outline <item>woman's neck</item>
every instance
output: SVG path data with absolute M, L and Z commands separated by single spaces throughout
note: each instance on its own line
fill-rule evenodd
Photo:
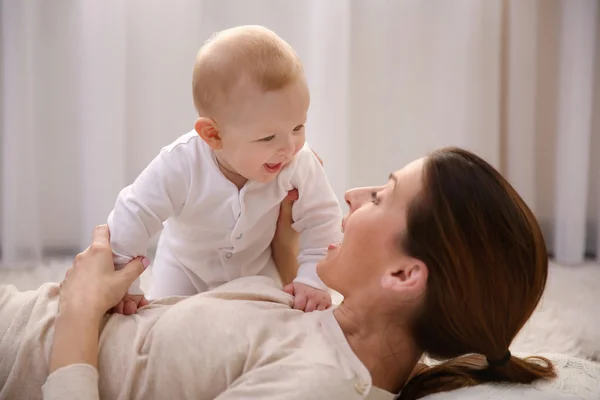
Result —
M 353 351 L 369 371 L 371 375 L 373 385 L 393 393 L 397 393 L 403 388 L 422 354 L 416 345 L 408 330 L 395 324 L 390 319 L 390 314 L 379 312 L 373 307 L 351 304 L 345 300 L 334 312 L 335 317 Z

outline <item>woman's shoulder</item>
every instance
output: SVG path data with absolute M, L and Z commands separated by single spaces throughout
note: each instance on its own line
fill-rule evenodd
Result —
M 303 362 L 299 364 L 295 363 L 292 357 L 280 361 L 256 368 L 244 374 L 236 381 L 236 385 L 229 390 L 233 398 L 258 398 L 268 400 L 284 398 L 290 400 L 302 400 L 306 399 L 321 400 L 339 399 L 354 400 L 364 399 L 375 400 L 393 400 L 393 395 L 386 397 L 381 397 L 356 384 L 355 380 L 343 374 L 340 369 L 328 364 Z M 242 392 L 245 397 L 240 397 Z

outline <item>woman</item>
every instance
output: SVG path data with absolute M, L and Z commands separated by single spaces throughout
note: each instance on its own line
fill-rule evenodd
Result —
M 483 160 L 466 151 L 452 148 L 437 151 L 395 172 L 383 186 L 350 190 L 345 197 L 351 212 L 343 219 L 344 244 L 332 244 L 326 257 L 317 268 L 322 281 L 345 297 L 342 304 L 330 310 L 305 313 L 291 309 L 292 297 L 265 277 L 242 278 L 208 293 L 186 298 L 169 298 L 156 301 L 132 316 L 105 316 L 105 312 L 116 304 L 143 268 L 142 260 L 135 260 L 122 271 L 114 272 L 106 227 L 97 227 L 91 247 L 78 256 L 60 289 L 48 283 L 36 292 L 18 293 L 6 286 L 0 293 L 0 370 L 1 398 L 40 398 L 42 385 L 45 399 L 167 399 L 394 399 L 416 399 L 432 393 L 494 381 L 527 383 L 555 376 L 551 363 L 544 358 L 522 359 L 510 355 L 509 346 L 538 303 L 546 282 L 548 261 L 541 231 L 531 211 L 503 177 Z M 422 354 L 447 361 L 433 367 L 424 367 L 413 373 Z M 290 221 L 283 220 L 278 236 L 288 243 Z M 282 215 L 290 215 L 287 204 Z

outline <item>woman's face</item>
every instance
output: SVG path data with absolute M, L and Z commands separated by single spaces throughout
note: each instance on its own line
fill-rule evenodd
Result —
M 350 210 L 343 220 L 344 239 L 342 244 L 330 246 L 327 256 L 317 265 L 318 274 L 325 284 L 344 295 L 356 288 L 372 284 L 379 285 L 384 274 L 404 257 L 399 246 L 399 237 L 406 227 L 406 211 L 412 200 L 421 189 L 421 178 L 424 159 L 420 159 L 391 174 L 387 182 L 382 186 L 351 189 L 346 193 L 345 198 Z

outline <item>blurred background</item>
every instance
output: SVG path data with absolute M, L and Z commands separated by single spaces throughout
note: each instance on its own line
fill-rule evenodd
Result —
M 3 267 L 16 267 L 41 261 L 42 257 L 73 254 L 88 246 L 92 226 L 105 222 L 119 191 L 134 179 L 162 147 L 192 128 L 196 118 L 191 95 L 191 71 L 197 49 L 216 31 L 242 24 L 259 24 L 271 28 L 294 47 L 304 63 L 312 95 L 307 132 L 308 141 L 322 158 L 333 187 L 341 201 L 345 190 L 354 186 L 385 183 L 389 173 L 441 146 L 452 145 L 471 149 L 497 167 L 511 182 L 540 219 L 552 255 L 562 264 L 581 264 L 586 257 L 597 260 L 600 253 L 600 12 L 599 0 L 203 0 L 103 0 L 0 0 L 0 173 L 0 248 Z

